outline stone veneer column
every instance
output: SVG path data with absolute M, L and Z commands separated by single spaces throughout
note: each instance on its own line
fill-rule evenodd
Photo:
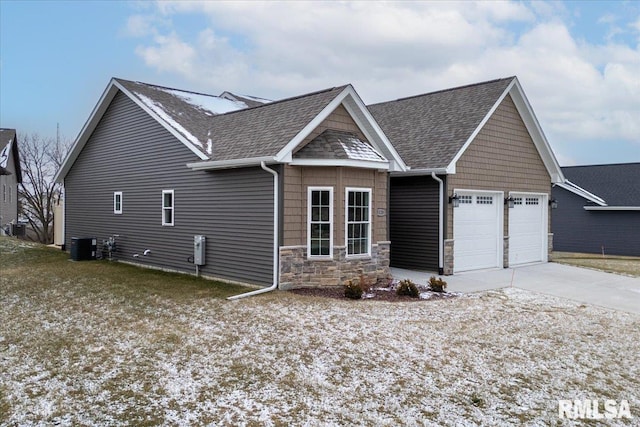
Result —
M 510 237 L 506 236 L 503 239 L 503 267 L 508 269 L 509 265 L 509 238 Z
M 554 234 L 552 233 L 548 233 L 548 254 L 547 261 L 551 261 L 552 254 L 553 250 L 553 240 Z
M 444 258 L 443 275 L 453 275 L 454 259 L 454 239 L 446 239 L 444 242 Z

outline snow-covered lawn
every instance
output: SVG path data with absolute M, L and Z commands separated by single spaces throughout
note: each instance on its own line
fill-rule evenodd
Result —
M 35 269 L 18 277 L 5 264 L 0 275 L 0 425 L 389 425 L 573 425 L 571 421 L 558 419 L 558 399 L 628 400 L 633 418 L 610 421 L 615 425 L 640 424 L 640 316 L 597 308 L 515 289 L 460 296 L 456 298 L 403 302 L 337 300 L 279 292 L 233 302 L 203 294 L 180 299 L 163 292 L 123 293 L 104 276 L 100 288 L 86 281 L 63 280 L 54 274 L 44 277 Z

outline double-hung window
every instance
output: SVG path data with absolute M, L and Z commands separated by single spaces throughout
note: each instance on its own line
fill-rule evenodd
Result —
M 113 196 L 113 208 L 114 214 L 122 214 L 123 210 L 123 205 L 122 207 L 123 199 L 123 193 L 121 192 L 114 192 Z
M 174 226 L 174 190 L 162 190 L 162 226 Z
M 308 242 L 308 257 L 324 257 L 329 258 L 333 256 L 333 187 L 308 187 L 308 234 L 307 238 Z
M 371 239 L 371 189 L 355 188 L 346 188 L 345 219 L 345 236 L 347 252 L 347 256 L 370 255 Z

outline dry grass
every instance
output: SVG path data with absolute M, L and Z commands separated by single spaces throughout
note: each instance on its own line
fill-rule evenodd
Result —
M 278 292 L 230 303 L 220 297 L 239 291 L 219 284 L 102 262 L 72 263 L 55 251 L 34 247 L 14 247 L 14 241 L 0 240 L 0 425 L 321 425 L 572 425 L 557 418 L 557 399 L 628 399 L 634 419 L 614 420 L 613 425 L 637 425 L 640 414 L 640 368 L 636 360 L 640 350 L 640 317 L 512 289 L 417 303 L 336 300 Z
M 633 277 L 640 277 L 640 257 L 631 257 L 610 255 L 590 254 L 580 253 L 558 252 L 554 251 L 552 254 L 552 261 L 558 263 L 594 269 L 607 272 L 627 275 Z

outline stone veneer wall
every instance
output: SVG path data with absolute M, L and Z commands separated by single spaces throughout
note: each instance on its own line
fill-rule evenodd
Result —
M 548 252 L 547 261 L 551 261 L 552 254 L 553 250 L 553 242 L 554 234 L 552 233 L 548 233 Z
M 371 257 L 346 258 L 346 246 L 334 246 L 333 259 L 321 260 L 307 259 L 307 246 L 284 246 L 280 248 L 280 260 L 279 265 L 280 271 L 279 288 L 284 290 L 305 287 L 321 287 L 338 286 L 346 284 L 349 280 L 356 279 L 363 275 L 369 283 L 373 284 L 381 281 L 386 283 L 390 276 L 389 260 L 390 254 L 390 242 L 380 242 L 372 245 Z

